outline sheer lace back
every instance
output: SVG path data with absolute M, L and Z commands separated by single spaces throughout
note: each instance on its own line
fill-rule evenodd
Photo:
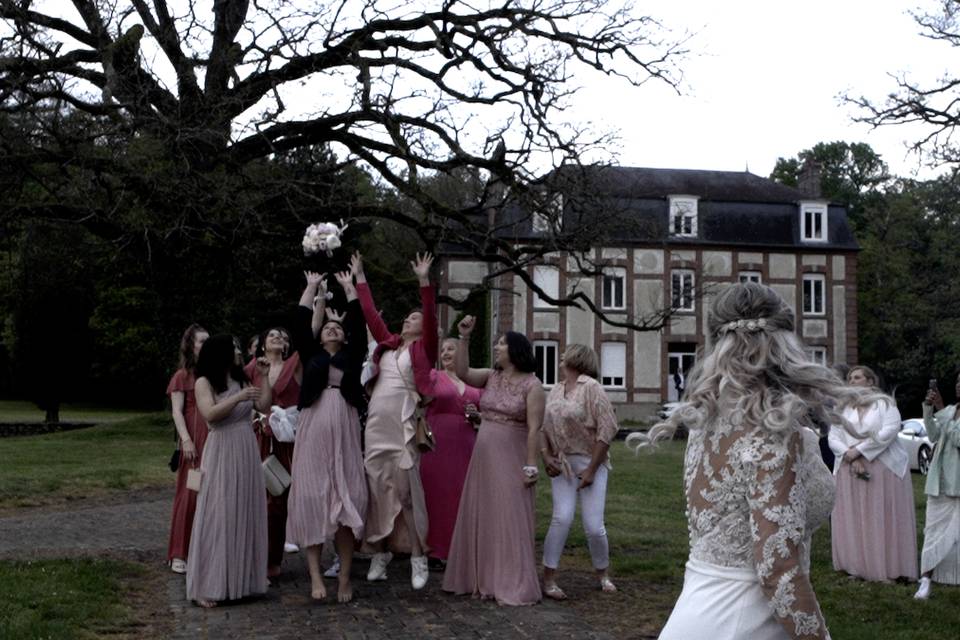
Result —
M 793 638 L 826 638 L 826 629 L 808 578 L 810 541 L 814 530 L 826 521 L 832 509 L 834 489 L 832 475 L 820 459 L 816 434 L 806 429 L 781 434 L 758 428 L 735 427 L 722 421 L 707 428 L 691 431 L 686 453 L 684 485 L 687 497 L 691 558 L 727 567 L 754 569 L 766 597 L 770 599 L 774 614 Z

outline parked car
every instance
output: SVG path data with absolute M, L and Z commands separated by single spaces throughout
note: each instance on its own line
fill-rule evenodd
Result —
M 923 476 L 927 474 L 932 455 L 933 446 L 927 435 L 924 424 L 922 419 L 913 419 L 903 420 L 898 437 L 907 451 L 911 470 L 918 470 Z

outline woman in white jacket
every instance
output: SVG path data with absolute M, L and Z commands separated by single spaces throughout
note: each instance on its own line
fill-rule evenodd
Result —
M 835 455 L 836 497 L 831 520 L 833 564 L 835 569 L 867 580 L 886 581 L 904 577 L 915 581 L 918 574 L 915 511 L 908 456 L 898 439 L 901 423 L 901 417 L 893 398 L 864 406 L 852 406 L 844 408 L 843 417 L 846 423 L 832 426 L 828 442 Z M 847 381 L 852 385 L 877 388 L 877 375 L 868 367 L 859 366 L 849 370 Z

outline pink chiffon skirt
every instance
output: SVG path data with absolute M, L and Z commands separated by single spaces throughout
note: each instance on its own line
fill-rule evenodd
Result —
M 835 569 L 871 581 L 893 580 L 901 577 L 916 580 L 918 576 L 917 539 L 913 490 L 909 471 L 902 479 L 880 462 L 863 460 L 871 477 L 866 481 L 854 476 L 850 463 L 842 463 L 836 475 L 836 496 L 831 523 L 833 564 Z

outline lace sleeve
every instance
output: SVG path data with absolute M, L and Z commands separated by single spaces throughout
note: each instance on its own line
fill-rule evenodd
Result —
M 770 600 L 775 617 L 788 633 L 791 639 L 828 639 L 829 635 L 808 576 L 801 568 L 801 545 L 805 536 L 806 497 L 801 478 L 801 435 L 795 432 L 786 437 L 775 434 L 766 434 L 760 443 L 759 454 L 755 461 L 755 474 L 748 498 L 755 568 L 764 593 Z

